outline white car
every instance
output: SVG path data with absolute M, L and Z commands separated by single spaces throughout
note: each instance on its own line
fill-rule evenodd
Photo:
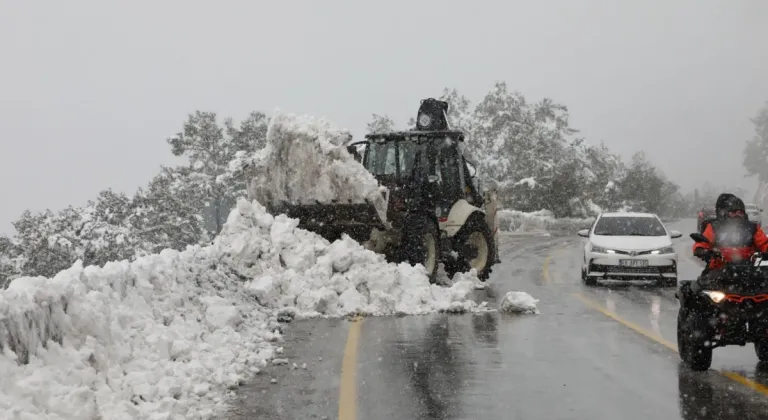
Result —
M 762 211 L 757 205 L 750 203 L 745 205 L 746 212 L 749 220 L 758 224 L 760 227 L 762 223 Z
M 598 279 L 625 280 L 656 280 L 662 286 L 677 286 L 677 267 L 678 257 L 672 243 L 672 239 L 682 237 L 679 231 L 668 231 L 656 214 L 646 213 L 602 213 L 596 219 L 590 229 L 585 229 L 578 232 L 579 236 L 585 237 L 583 259 L 581 271 L 582 281 L 587 285 L 596 285 Z

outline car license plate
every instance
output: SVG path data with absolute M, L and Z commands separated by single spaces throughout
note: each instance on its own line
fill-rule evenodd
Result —
M 619 261 L 620 265 L 626 267 L 644 267 L 648 266 L 648 260 L 632 259 L 623 259 Z

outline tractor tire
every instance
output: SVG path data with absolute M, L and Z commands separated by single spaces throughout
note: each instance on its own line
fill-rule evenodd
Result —
M 429 281 L 433 284 L 436 283 L 440 251 L 439 246 L 439 232 L 436 223 L 428 217 L 421 215 L 417 215 L 409 218 L 404 225 L 403 236 L 403 241 L 400 248 L 401 260 L 405 261 L 412 265 L 422 264 L 425 267 Z
M 476 269 L 478 278 L 482 281 L 486 281 L 490 276 L 496 253 L 494 240 L 490 229 L 482 218 L 475 216 L 470 216 L 466 223 L 454 237 L 454 248 L 458 248 L 458 258 L 454 261 L 446 261 L 444 265 L 447 276 L 451 279 L 457 272 L 468 272 L 472 267 Z M 471 258 L 462 255 L 462 251 L 466 246 L 477 251 L 477 255 Z

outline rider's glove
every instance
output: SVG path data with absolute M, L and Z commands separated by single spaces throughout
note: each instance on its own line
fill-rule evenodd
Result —
M 713 250 L 709 249 L 701 248 L 697 248 L 694 252 L 694 256 L 695 256 L 702 259 L 707 260 L 711 259 L 717 256 L 717 252 Z

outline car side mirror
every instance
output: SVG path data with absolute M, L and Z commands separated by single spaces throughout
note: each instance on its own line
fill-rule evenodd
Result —
M 589 236 L 589 229 L 583 229 L 578 231 L 578 236 L 588 238 Z
M 673 239 L 675 239 L 679 238 L 683 236 L 681 232 L 675 230 L 671 230 L 670 233 L 670 237 Z

